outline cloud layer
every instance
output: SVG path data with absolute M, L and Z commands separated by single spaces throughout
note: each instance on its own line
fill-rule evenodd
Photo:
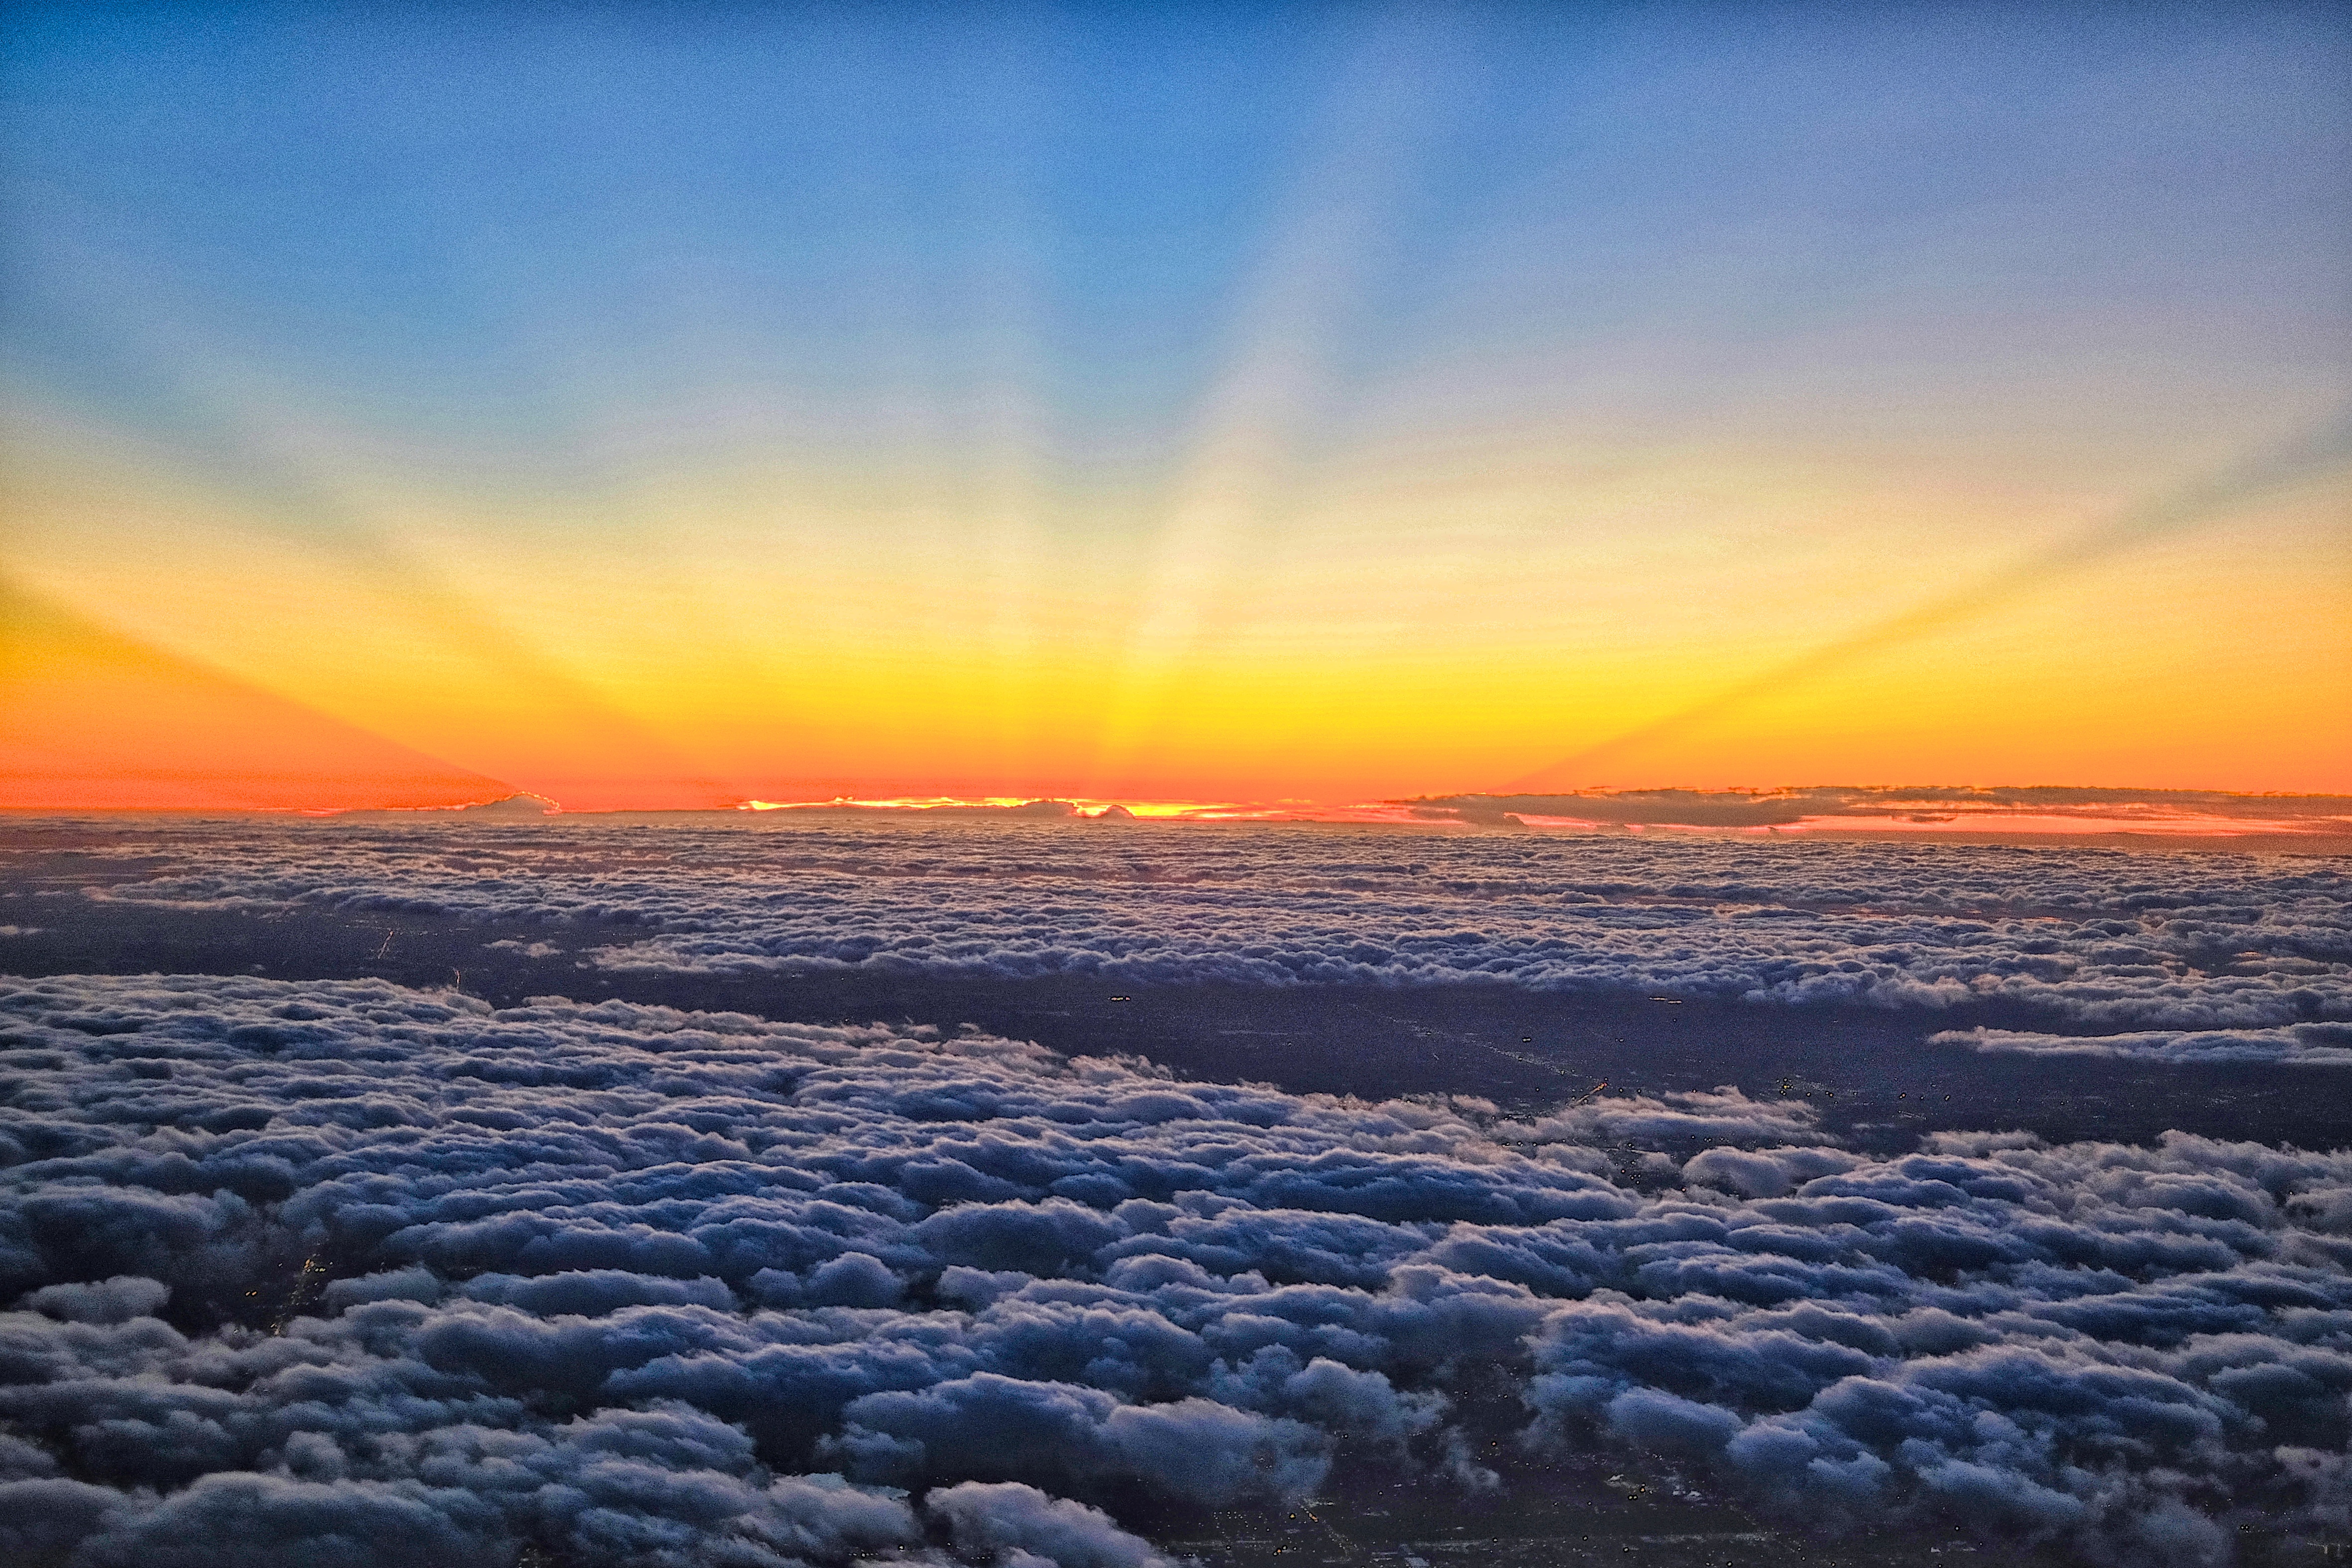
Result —
M 1430 817 L 1499 826 L 1528 817 L 1594 823 L 1745 827 L 1850 822 L 1856 826 L 1972 823 L 1990 830 L 2051 831 L 2073 821 L 2084 832 L 2150 831 L 2237 833 L 2264 830 L 2337 840 L 2352 830 L 2352 797 L 2323 795 L 2252 795 L 2214 791 L 2139 790 L 2104 787 L 1822 786 L 1760 791 L 1594 790 L 1547 795 L 1470 795 L 1423 797 L 1391 804 L 1416 808 Z
M 2194 1031 L 2140 1031 L 2093 1037 L 2067 1036 L 1986 1028 L 1943 1032 L 1930 1037 L 1934 1043 L 1960 1044 L 1989 1053 L 2031 1056 L 2113 1058 L 2187 1063 L 2289 1062 L 2308 1065 L 2352 1066 L 2352 1024 L 2312 1023 L 2269 1028 Z
M 596 1564 L 838 1563 L 856 1558 L 1137 1566 L 1160 1559 L 1104 1510 L 1138 1489 L 1198 1507 L 1313 1489 L 1337 1461 L 1396 1463 L 1481 1483 L 1465 1433 L 1466 1373 L 1513 1378 L 1517 1440 L 1535 1447 L 1629 1441 L 1705 1468 L 1756 1505 L 1811 1520 L 1881 1525 L 1947 1512 L 1997 1541 L 2051 1540 L 2103 1559 L 2220 1563 L 2238 1520 L 2352 1525 L 2352 1158 L 2173 1136 L 2155 1149 L 1955 1134 L 1891 1160 L 1830 1146 L 1805 1105 L 1715 1094 L 1599 1100 L 1526 1121 L 1471 1101 L 1367 1103 L 1172 1079 L 1135 1060 L 1063 1060 L 1024 1044 L 545 999 L 514 1010 L 371 982 L 65 977 L 5 983 L 0 1301 L 0 1557 L 90 1565 L 213 1563 L 232 1540 L 243 1563 L 511 1563 L 522 1544 Z
M 2352 874 L 2331 859 L 1953 846 L 1625 839 L 1357 830 L 845 822 L 732 828 L 565 824 L 460 831 L 426 826 L 240 825 L 130 829 L 110 851 L 126 871 L 97 889 L 103 897 L 177 906 L 441 915 L 540 926 L 609 970 L 730 973 L 823 967 L 994 977 L 1095 974 L 1115 983 L 1218 982 L 1271 985 L 1465 984 L 1938 1008 L 1991 1002 L 2042 1009 L 2059 1033 L 2114 1035 L 2113 1051 L 2179 1054 L 2130 1041 L 2151 1031 L 2275 1030 L 2273 1059 L 2330 1063 L 2340 1054 L 2292 1026 L 2352 1019 Z

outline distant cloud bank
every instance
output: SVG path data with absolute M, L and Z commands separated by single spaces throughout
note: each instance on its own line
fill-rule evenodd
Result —
M 1602 831 L 1654 828 L 1844 837 L 1866 835 L 1982 842 L 2073 840 L 2220 845 L 2240 840 L 2267 847 L 2312 847 L 2325 853 L 2352 851 L 2352 796 L 2069 786 L 1821 786 L 1762 789 L 1598 789 L 1547 794 L 1458 794 L 1358 803 L 1164 800 L 1124 802 L 1011 797 L 894 797 L 746 801 L 732 809 L 784 817 L 1245 822 L 1288 821 Z M 543 795 L 520 794 L 464 807 L 349 811 L 334 814 L 356 819 L 457 818 L 475 821 L 557 815 L 562 808 Z M 580 814 L 605 817 L 724 818 L 722 811 L 600 812 Z
M 1818 831 L 1877 831 L 1929 836 L 2095 836 L 2125 834 L 2159 837 L 2301 837 L 2342 840 L 2352 837 L 2352 796 L 2058 786 L 1819 786 L 1754 791 L 1664 789 L 1433 796 L 1390 803 L 1427 819 L 1487 826 L 1570 825 Z
M 958 821 L 761 819 L 738 826 L 654 826 L 556 818 L 467 832 L 376 823 L 127 826 L 108 853 L 124 873 L 91 876 L 96 896 L 169 906 L 424 913 L 527 925 L 604 969 L 728 974 L 824 967 L 1010 978 L 1093 973 L 1118 984 L 1506 984 L 1537 989 L 1939 1008 L 1992 1002 L 2038 1010 L 2055 1037 L 2102 1037 L 2104 1050 L 2202 1060 L 2176 1036 L 2238 1030 L 2233 1052 L 2321 1065 L 2346 1059 L 2336 1027 L 2352 1021 L 2352 863 L 2326 858 L 2126 854 L 2100 849 L 1884 843 L 1402 833 L 1339 827 L 1276 831 Z
M 1206 1506 L 1311 1490 L 1343 1449 L 1481 1485 L 1459 1403 L 1465 1376 L 1503 1370 L 1520 1390 L 1516 1440 L 1534 1447 L 1622 1440 L 1675 1456 L 1775 1517 L 1877 1527 L 1950 1512 L 1987 1538 L 2177 1565 L 2223 1563 L 2237 1522 L 2341 1530 L 2352 1500 L 2352 1158 L 2173 1136 L 2153 1149 L 1950 1133 L 1906 1158 L 1867 1159 L 1822 1136 L 1809 1105 L 1715 1094 L 1598 1101 L 1517 1122 L 1476 1101 L 1363 1102 L 1176 1080 L 1132 1060 L 1065 1060 L 1009 1042 L 546 1000 L 513 1010 L 374 983 L 69 976 L 0 985 L 9 1099 L 0 1122 L 0 1557 L 95 1565 L 213 1563 L 223 1541 L 260 1568 L 389 1560 L 507 1568 L 525 1543 L 597 1564 L 1163 1563 L 1101 1509 L 1125 1487 Z

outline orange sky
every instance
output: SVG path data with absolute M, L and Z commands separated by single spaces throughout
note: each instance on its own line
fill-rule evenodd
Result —
M 42 808 L 341 808 L 391 804 L 433 805 L 475 801 L 505 792 L 503 786 L 210 669 L 143 646 L 0 585 L 0 707 L 10 738 L 0 765 L 0 806 Z
M 1385 532 L 1376 511 L 1303 519 L 1292 538 L 1231 569 L 1193 637 L 1137 654 L 1133 584 L 1036 581 L 1022 591 L 1026 636 L 990 637 L 1007 610 L 955 565 L 842 544 L 825 560 L 737 539 L 699 557 L 627 564 L 589 552 L 446 539 L 433 573 L 369 569 L 240 530 L 231 498 L 161 494 L 118 477 L 39 487 L 16 489 L 44 526 L 17 543 L 14 564 L 44 593 L 10 599 L 0 700 L 9 737 L 0 798 L 12 805 L 436 804 L 516 786 L 583 808 L 916 795 L 1346 802 L 1453 790 L 1937 780 L 2303 791 L 2352 786 L 2352 595 L 2336 571 L 2345 486 L 2328 478 L 2260 496 L 2202 526 L 2034 581 L 1911 637 L 1803 668 L 1804 658 L 2042 552 L 2125 510 L 2037 498 L 1885 497 L 1861 477 L 1811 476 L 1810 537 L 1786 522 L 1771 544 L 1654 563 L 1661 542 L 1580 534 L 1549 551 L 1433 545 L 1404 517 Z M 1727 485 L 1712 502 L 1726 518 L 1796 510 L 1794 502 Z M 1908 519 L 1906 550 L 1843 551 L 1855 531 Z

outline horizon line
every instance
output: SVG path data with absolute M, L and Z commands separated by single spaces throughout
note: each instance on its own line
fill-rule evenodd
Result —
M 833 795 L 697 806 L 627 805 L 569 808 L 547 795 L 520 790 L 486 800 L 437 805 L 312 807 L 277 805 L 85 805 L 50 804 L 0 806 L 10 818 L 126 816 L 201 819 L 258 817 L 281 821 L 547 824 L 560 819 L 696 818 L 709 824 L 777 819 L 947 820 L 1119 825 L 1337 826 L 1626 837 L 1654 832 L 1749 838 L 1889 837 L 1925 842 L 1983 838 L 2018 842 L 2091 839 L 2176 845 L 2269 841 L 2315 847 L 2336 840 L 2352 851 L 2352 795 L 2310 792 L 2212 790 L 2071 784 L 1823 784 L 1705 787 L 1675 786 L 1510 794 L 1478 792 L 1354 800 L 918 795 Z

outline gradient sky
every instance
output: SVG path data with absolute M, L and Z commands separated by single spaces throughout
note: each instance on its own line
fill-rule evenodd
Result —
M 2299 791 L 2352 787 L 2352 526 L 2343 417 L 2352 392 L 2352 15 L 2335 5 L 546 5 L 270 6 L 18 7 L 5 69 L 5 652 L 0 803 L 418 805 L 527 787 L 579 807 L 910 794 L 1345 800 L 1426 791 L 1934 779 Z

